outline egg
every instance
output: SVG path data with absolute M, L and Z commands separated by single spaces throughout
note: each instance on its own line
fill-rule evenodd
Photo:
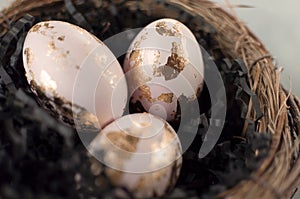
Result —
M 200 94 L 203 88 L 204 80 L 204 66 L 200 47 L 193 33 L 183 24 L 176 20 L 167 18 L 154 21 L 141 30 L 137 36 L 133 40 L 125 57 L 124 64 L 124 70 L 126 74 L 129 90 L 132 99 L 131 101 L 134 105 L 138 100 L 142 105 L 146 111 L 170 121 L 174 120 L 178 111 L 178 100 L 182 95 L 189 100 L 195 100 Z
M 120 118 L 105 127 L 94 139 L 90 144 L 88 148 L 91 155 L 101 162 L 106 165 L 104 172 L 114 185 L 126 187 L 137 198 L 149 198 L 162 196 L 171 190 L 175 185 L 179 175 L 182 163 L 182 157 L 181 159 L 182 150 L 180 141 L 172 127 L 164 120 L 158 117 L 148 113 L 137 113 L 127 115 Z
M 63 121 L 70 117 L 76 120 L 74 125 L 91 126 L 97 128 L 102 128 L 113 120 L 122 116 L 127 100 L 127 85 L 122 68 L 115 57 L 105 44 L 93 35 L 85 30 L 79 27 L 63 21 L 44 21 L 33 26 L 28 33 L 24 42 L 23 49 L 23 61 L 27 79 L 32 89 L 38 96 L 47 108 L 57 113 Z

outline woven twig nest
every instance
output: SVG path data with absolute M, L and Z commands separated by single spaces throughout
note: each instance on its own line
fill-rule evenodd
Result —
M 234 198 L 288 198 L 294 193 L 300 182 L 298 177 L 300 173 L 299 141 L 300 123 L 300 101 L 290 92 L 284 89 L 280 83 L 281 69 L 276 67 L 272 57 L 261 42 L 236 17 L 232 16 L 216 5 L 208 1 L 186 0 L 179 1 L 175 0 L 165 1 L 148 0 L 136 1 L 109 1 L 95 0 L 91 1 L 33 0 L 28 0 L 15 3 L 3 11 L 0 19 L 1 45 L 1 98 L 0 173 L 0 196 L 14 198 L 28 198 L 37 197 L 46 198 L 61 197 L 76 198 L 81 197 L 120 196 L 121 189 L 112 187 L 105 176 L 95 176 L 91 174 L 89 166 L 91 164 L 84 148 L 80 145 L 71 127 L 65 126 L 51 116 L 36 104 L 26 81 L 21 61 L 21 46 L 27 31 L 38 21 L 52 19 L 64 20 L 78 25 L 92 32 L 102 40 L 125 29 L 145 26 L 154 19 L 166 17 L 176 19 L 186 24 L 193 32 L 199 41 L 213 57 L 228 84 L 225 89 L 232 88 L 228 85 L 241 77 L 233 77 L 241 72 L 246 84 L 238 82 L 232 91 L 227 91 L 230 110 L 227 114 L 227 120 L 239 124 L 228 124 L 223 131 L 219 144 L 211 153 L 216 154 L 230 141 L 230 147 L 242 147 L 237 150 L 242 157 L 249 147 L 253 153 L 249 158 L 242 159 L 248 169 L 246 174 L 236 177 L 238 181 L 230 182 L 231 175 L 215 181 L 214 175 L 204 173 L 217 168 L 212 163 L 218 164 L 216 155 L 209 155 L 208 159 L 200 160 L 196 156 L 191 158 L 188 153 L 184 158 L 186 162 L 177 186 L 166 197 L 182 197 L 197 196 L 201 198 L 207 197 Z M 243 105 L 236 105 L 234 100 L 243 100 L 237 93 L 240 87 L 248 95 Z M 234 157 L 228 168 L 238 164 L 239 159 Z M 255 165 L 250 170 L 249 161 Z M 220 187 L 212 185 L 220 183 Z M 70 122 L 68 117 L 65 122 Z M 237 169 L 232 167 L 230 171 Z

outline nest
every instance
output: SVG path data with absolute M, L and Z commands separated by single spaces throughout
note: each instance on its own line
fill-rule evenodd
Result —
M 181 175 L 174 190 L 167 194 L 166 198 L 190 197 L 209 198 L 282 198 L 291 197 L 300 183 L 299 177 L 300 171 L 299 142 L 300 122 L 300 100 L 290 92 L 284 89 L 280 83 L 281 68 L 277 68 L 272 57 L 263 45 L 238 18 L 229 14 L 215 4 L 208 1 L 187 0 L 179 1 L 175 0 L 159 1 L 153 0 L 131 1 L 114 0 L 110 1 L 94 0 L 89 1 L 73 0 L 28 0 L 14 3 L 8 9 L 4 10 L 0 19 L 1 49 L 0 53 L 1 61 L 0 74 L 1 78 L 0 97 L 0 195 L 6 198 L 67 198 L 116 197 L 133 196 L 125 188 L 112 186 L 105 175 L 93 172 L 95 168 L 94 161 L 87 153 L 72 126 L 72 118 L 65 118 L 63 123 L 57 120 L 58 116 L 49 113 L 39 106 L 27 83 L 22 63 L 22 45 L 27 32 L 36 22 L 52 19 L 64 20 L 78 25 L 93 33 L 102 40 L 129 28 L 143 27 L 153 20 L 165 17 L 177 19 L 185 24 L 192 30 L 199 42 L 209 53 L 217 65 L 225 83 L 228 110 L 224 128 L 218 143 L 206 158 L 198 158 L 199 146 L 204 142 L 205 131 L 211 122 L 210 108 L 214 105 L 208 98 L 207 86 L 199 101 L 210 101 L 202 107 L 201 124 L 198 130 L 198 135 L 189 150 L 183 156 L 184 162 Z M 70 126 L 64 124 L 69 122 Z

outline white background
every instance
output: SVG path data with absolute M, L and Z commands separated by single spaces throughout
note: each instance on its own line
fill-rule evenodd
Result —
M 278 0 L 231 0 L 231 4 L 249 5 L 255 8 L 235 8 L 235 10 L 241 20 L 245 22 L 248 27 L 257 35 L 266 47 L 276 59 L 279 66 L 283 66 L 284 70 L 282 77 L 282 81 L 286 88 L 290 88 L 290 80 L 292 80 L 292 88 L 294 93 L 298 96 L 300 96 L 300 39 L 300 1 L 294 0 L 284 0 L 286 1 Z M 224 5 L 224 0 L 215 0 L 215 1 Z

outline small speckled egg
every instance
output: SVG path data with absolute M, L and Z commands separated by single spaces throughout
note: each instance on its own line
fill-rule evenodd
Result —
M 185 25 L 178 21 L 173 19 L 161 19 L 151 23 L 141 30 L 141 31 L 135 38 L 130 46 L 125 58 L 124 65 L 124 69 L 128 83 L 129 89 L 132 99 L 132 103 L 140 102 L 146 111 L 170 121 L 174 121 L 177 111 L 177 99 L 182 96 L 190 100 L 194 100 L 199 96 L 203 86 L 204 68 L 200 46 L 193 34 Z
M 127 99 L 127 84 L 122 69 L 117 60 L 108 47 L 93 35 L 81 28 L 66 22 L 58 21 L 45 21 L 37 24 L 31 28 L 26 37 L 23 48 L 23 61 L 27 79 L 32 89 L 42 101 L 46 101 L 46 107 L 51 110 L 56 112 L 62 120 L 69 118 L 73 118 L 82 125 L 98 127 L 103 127 L 110 122 L 119 117 L 123 114 Z
M 180 141 L 172 127 L 165 121 L 160 118 L 148 113 L 139 113 L 124 116 L 118 119 L 104 128 L 89 145 L 89 152 L 106 166 L 104 171 L 114 185 L 119 186 L 123 186 L 129 189 L 136 198 L 143 198 L 158 197 L 162 196 L 172 189 L 176 183 L 179 175 L 182 163 L 181 155 L 182 151 Z

